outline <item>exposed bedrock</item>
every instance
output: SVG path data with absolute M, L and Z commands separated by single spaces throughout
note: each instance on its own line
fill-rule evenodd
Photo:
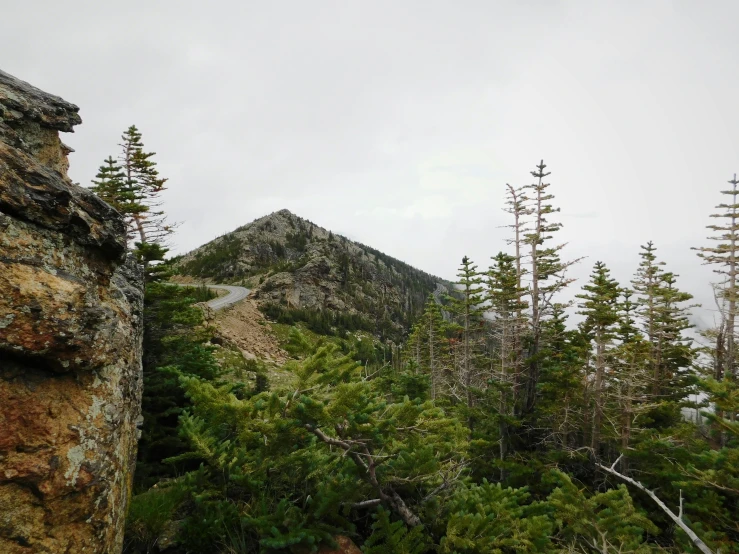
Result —
M 115 210 L 67 178 L 69 148 L 59 140 L 59 131 L 70 132 L 81 120 L 76 106 L 0 71 L 0 553 L 118 553 L 122 550 L 123 529 L 135 463 L 142 386 L 141 359 L 143 289 L 141 269 L 126 254 L 123 219 Z

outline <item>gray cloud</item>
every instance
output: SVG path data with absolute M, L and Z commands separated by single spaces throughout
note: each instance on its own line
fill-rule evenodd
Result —
M 700 266 L 689 246 L 706 244 L 704 227 L 725 181 L 739 168 L 739 114 L 734 97 L 739 78 L 733 68 L 739 53 L 732 27 L 739 13 L 736 2 L 691 3 L 515 2 L 238 2 L 131 1 L 124 3 L 38 0 L 14 3 L 0 39 L 1 68 L 81 106 L 84 124 L 65 140 L 73 146 L 71 176 L 87 184 L 107 153 L 115 153 L 119 135 L 130 123 L 137 123 L 171 185 L 166 201 L 172 218 L 183 221 L 174 250 L 180 253 L 268 212 L 285 208 L 443 277 L 451 277 L 464 253 L 483 266 L 505 243 L 504 185 L 530 183 L 529 172 L 542 157 L 548 163 L 570 257 L 590 256 L 574 273 L 584 279 L 596 258 L 607 262 L 619 278 L 627 282 L 638 260 L 638 246 L 651 238 L 685 287 L 709 305 L 711 271 Z

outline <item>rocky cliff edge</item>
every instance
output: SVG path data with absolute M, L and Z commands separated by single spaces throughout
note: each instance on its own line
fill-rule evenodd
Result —
M 142 385 L 141 364 L 143 289 L 141 269 L 127 256 L 123 217 L 91 193 L 73 184 L 67 176 L 69 148 L 59 140 L 59 131 L 70 132 L 81 120 L 76 106 L 0 71 L 0 553 L 120 553 L 125 518 L 135 461 Z

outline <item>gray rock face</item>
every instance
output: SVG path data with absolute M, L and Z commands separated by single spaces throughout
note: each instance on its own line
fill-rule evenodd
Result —
M 66 174 L 69 149 L 59 141 L 58 131 L 68 131 L 81 122 L 77 107 L 0 71 L 0 291 L 0 435 L 0 553 L 71 552 L 112 553 L 121 552 L 125 517 L 135 464 L 142 385 L 141 357 L 143 294 L 142 269 L 126 256 L 123 217 L 91 193 L 71 183 Z

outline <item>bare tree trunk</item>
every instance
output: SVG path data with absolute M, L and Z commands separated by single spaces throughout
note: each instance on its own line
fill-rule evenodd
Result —
M 734 340 L 736 313 L 737 279 L 737 269 L 736 248 L 737 250 L 736 235 L 737 211 L 733 206 L 731 216 L 731 229 L 730 233 L 731 241 L 729 268 L 729 305 L 726 334 L 727 341 L 726 358 L 726 375 L 732 378 L 736 377 L 735 368 L 735 349 Z M 733 184 L 733 190 L 736 191 L 736 175 L 734 175 Z M 731 413 L 731 420 L 734 421 L 735 414 Z
M 517 291 L 522 291 L 522 256 L 521 249 L 522 237 L 521 239 L 522 227 L 521 216 L 523 208 L 521 205 L 522 200 L 516 189 L 509 184 L 507 184 L 512 201 L 512 213 L 514 217 L 514 240 L 516 276 L 516 283 Z M 515 408 L 518 404 L 519 400 L 520 380 L 520 375 L 519 371 L 523 357 L 521 336 L 523 316 L 523 310 L 520 302 L 517 302 L 516 320 L 514 328 L 512 344 L 515 356 L 512 389 L 512 404 Z
M 469 337 L 469 324 L 470 320 L 469 305 L 469 300 L 467 300 L 465 307 L 464 336 L 464 377 L 466 393 L 466 400 L 468 411 L 468 426 L 471 432 L 473 425 L 471 413 L 472 399 L 470 360 Z
M 501 380 L 502 384 L 500 392 L 499 421 L 499 438 L 500 442 L 499 449 L 501 462 L 505 461 L 507 450 L 507 426 L 505 420 L 507 416 L 506 387 L 508 383 L 507 359 L 508 355 L 507 348 L 508 336 L 507 338 L 508 317 L 508 313 L 503 322 L 500 353 L 501 361 Z M 504 471 L 501 467 L 501 480 L 504 480 Z
M 600 432 L 603 414 L 602 397 L 602 393 L 604 378 L 604 345 L 601 331 L 599 330 L 596 336 L 596 372 L 594 396 L 595 407 L 593 421 L 591 440 L 591 447 L 597 456 L 600 444 Z
M 143 226 L 143 221 L 141 215 L 134 215 L 133 217 L 140 239 L 141 243 L 143 244 L 147 243 L 147 239 L 144 227 Z
M 626 387 L 626 396 L 625 407 L 623 417 L 624 418 L 622 431 L 621 444 L 623 460 L 622 460 L 621 469 L 623 473 L 628 473 L 628 461 L 624 454 L 628 450 L 631 437 L 632 411 L 633 397 L 632 399 L 633 389 L 633 383 L 630 378 Z
M 434 340 L 433 319 L 429 313 L 429 361 L 431 382 L 432 394 L 432 399 L 436 400 L 436 371 L 435 367 L 434 344 Z
M 536 207 L 535 211 L 536 219 L 534 237 L 531 242 L 531 257 L 532 271 L 531 275 L 532 285 L 531 293 L 532 305 L 532 343 L 530 351 L 530 358 L 527 385 L 527 392 L 526 405 L 527 411 L 533 410 L 535 403 L 535 394 L 538 377 L 539 364 L 538 355 L 540 347 L 541 333 L 541 318 L 539 282 L 540 277 L 538 263 L 538 243 L 542 234 L 542 197 L 541 190 L 537 190 Z M 543 177 L 539 177 L 539 186 L 541 186 Z

